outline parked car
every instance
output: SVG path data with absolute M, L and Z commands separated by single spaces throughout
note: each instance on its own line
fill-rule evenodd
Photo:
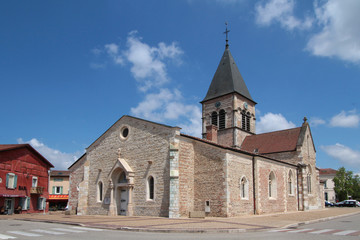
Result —
M 339 207 L 360 207 L 360 205 L 359 201 L 355 200 L 344 200 L 344 201 L 336 203 L 335 205 Z
M 325 206 L 328 207 L 333 207 L 334 205 L 334 203 L 327 201 L 325 201 Z

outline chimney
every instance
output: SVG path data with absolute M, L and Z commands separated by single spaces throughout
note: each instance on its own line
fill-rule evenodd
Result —
M 209 125 L 207 126 L 206 127 L 206 139 L 211 141 L 217 143 L 217 133 L 218 129 L 217 126 L 213 125 Z

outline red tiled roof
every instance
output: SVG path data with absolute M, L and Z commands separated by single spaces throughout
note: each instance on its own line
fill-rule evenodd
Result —
M 326 168 L 324 169 L 320 169 L 319 174 L 321 175 L 336 174 L 337 172 L 338 171 L 331 168 Z
M 0 144 L 0 151 L 2 151 L 14 149 L 24 147 L 27 145 L 25 144 Z
M 30 145 L 28 144 L 0 144 L 0 152 L 2 151 L 15 150 L 21 148 L 27 148 L 34 153 L 44 162 L 51 168 L 54 167 L 50 162 L 37 151 Z
M 247 136 L 241 146 L 241 150 L 252 152 L 256 152 L 256 148 L 258 154 L 267 154 L 272 153 L 292 151 L 296 150 L 296 148 L 299 137 L 301 131 L 301 127 L 290 129 L 285 130 L 266 133 L 262 134 Z

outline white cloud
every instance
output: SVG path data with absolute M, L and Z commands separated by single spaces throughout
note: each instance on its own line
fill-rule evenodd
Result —
M 360 119 L 360 115 L 355 112 L 357 111 L 353 110 L 351 111 L 347 111 L 349 112 L 342 111 L 338 114 L 331 118 L 330 122 L 330 126 L 333 127 L 340 127 L 355 128 L 359 126 Z
M 20 138 L 16 141 L 20 144 L 28 143 L 42 155 L 50 162 L 54 165 L 54 169 L 63 170 L 67 170 L 68 167 L 79 158 L 82 154 L 81 152 L 69 153 L 65 153 L 55 149 L 49 147 L 35 138 L 34 138 L 29 141 L 22 141 L 24 140 Z
M 289 121 L 287 121 L 285 117 L 281 114 L 267 113 L 263 116 L 261 116 L 259 121 L 256 126 L 256 131 L 257 133 L 261 133 L 273 131 L 282 130 L 296 127 L 296 126 L 293 122 Z
M 360 0 L 327 0 L 321 5 L 317 0 L 314 9 L 315 7 L 316 18 L 318 23 L 321 28 L 320 32 L 312 36 L 307 44 L 306 49 L 316 56 L 331 57 L 336 57 L 349 62 L 360 62 L 360 27 L 359 29 L 360 16 L 359 12 L 360 8 Z
M 176 89 L 172 91 L 164 88 L 159 90 L 159 92 L 147 94 L 142 102 L 139 103 L 137 107 L 131 109 L 131 113 L 137 117 L 143 118 L 157 122 L 163 122 L 161 123 L 171 122 L 175 122 L 181 127 L 183 132 L 192 135 L 199 137 L 201 136 L 201 111 L 199 107 L 195 105 L 189 104 L 185 104 L 182 96 L 179 90 Z
M 267 26 L 271 25 L 272 23 L 277 22 L 284 28 L 288 30 L 292 30 L 297 28 L 300 29 L 308 29 L 312 27 L 313 19 L 307 16 L 303 21 L 295 17 L 294 14 L 295 0 L 269 0 L 265 4 L 263 0 L 262 3 L 258 3 L 255 8 L 256 14 L 256 23 L 260 25 Z
M 345 164 L 355 165 L 359 165 L 360 163 L 360 152 L 352 149 L 344 145 L 337 143 L 334 145 L 324 146 L 320 146 L 320 147 L 326 154 L 339 161 Z
M 317 117 L 314 117 L 310 119 L 310 125 L 316 127 L 314 126 L 322 125 L 326 124 L 326 121 L 322 119 Z
M 139 88 L 141 91 L 145 92 L 154 87 L 161 87 L 170 80 L 167 73 L 166 65 L 168 60 L 173 61 L 180 64 L 182 59 L 178 58 L 184 53 L 175 41 L 168 45 L 162 42 L 159 43 L 158 46 L 151 46 L 143 42 L 141 38 L 137 36 L 137 31 L 133 31 L 129 33 L 127 40 L 127 45 L 126 49 L 120 49 L 119 45 L 114 43 L 106 44 L 104 47 L 106 54 L 112 59 L 114 64 L 125 65 L 126 61 L 131 64 L 131 73 L 140 85 Z

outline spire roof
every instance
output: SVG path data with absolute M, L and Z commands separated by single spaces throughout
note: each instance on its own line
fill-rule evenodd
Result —
M 213 78 L 210 86 L 206 96 L 202 102 L 204 102 L 227 94 L 236 92 L 251 101 L 256 103 L 252 98 L 242 77 L 229 49 L 228 44 L 227 44 L 224 52 L 220 62 Z

